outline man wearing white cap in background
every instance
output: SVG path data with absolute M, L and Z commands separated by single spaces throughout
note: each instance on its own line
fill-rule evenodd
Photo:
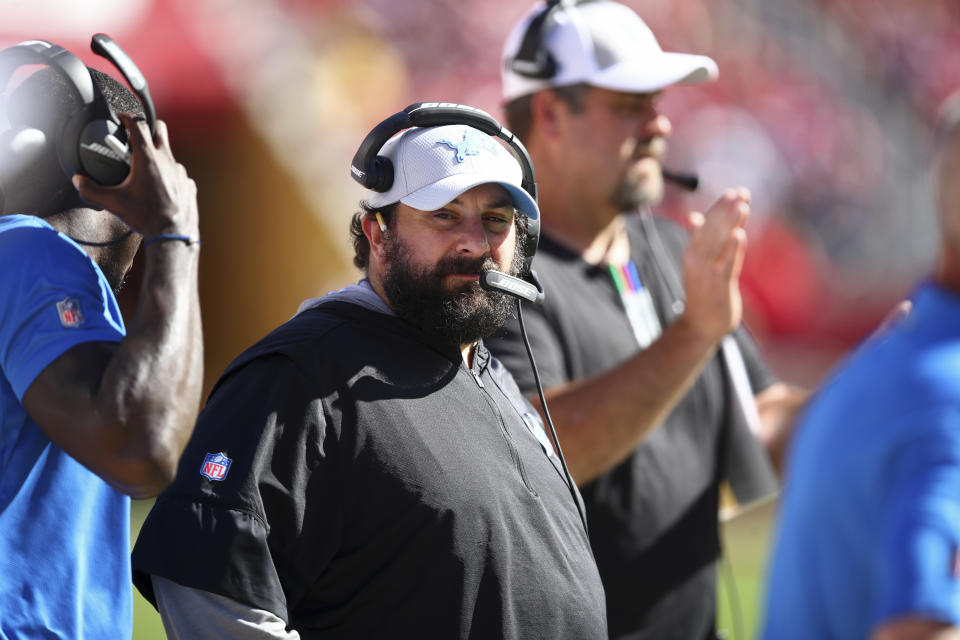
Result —
M 585 499 L 593 550 L 605 585 L 611 637 L 701 639 L 715 636 L 716 562 L 719 556 L 718 487 L 739 463 L 728 452 L 742 450 L 768 467 L 769 484 L 776 484 L 765 453 L 744 423 L 752 423 L 760 440 L 776 451 L 805 394 L 775 380 L 764 366 L 751 339 L 742 328 L 738 280 L 744 251 L 749 192 L 731 188 L 705 215 L 691 214 L 689 239 L 679 227 L 650 215 L 648 207 L 660 201 L 664 183 L 660 164 L 672 126 L 656 107 L 660 91 L 671 84 L 704 82 L 717 76 L 716 63 L 703 56 L 662 52 L 652 32 L 630 8 L 611 1 L 601 1 L 537 4 L 513 30 L 504 48 L 503 87 L 508 126 L 527 146 L 536 168 L 544 221 L 536 268 L 546 293 L 544 306 L 530 309 L 526 323 L 561 444 Z M 511 370 L 524 393 L 533 394 L 534 385 L 514 323 L 505 335 L 488 340 L 491 349 Z
M 479 274 L 488 268 L 515 274 L 524 262 L 524 243 L 517 241 L 529 222 L 540 218 L 535 200 L 522 188 L 520 164 L 494 138 L 462 124 L 408 129 L 386 142 L 379 155 L 393 162 L 393 185 L 383 193 L 370 190 L 351 224 L 357 266 L 368 275 L 358 283 L 302 305 L 297 315 L 232 362 L 213 390 L 170 490 L 161 495 L 144 525 L 132 557 L 137 587 L 159 608 L 170 638 L 606 638 L 603 589 L 577 508 L 537 416 L 508 373 L 484 346 L 481 339 L 501 326 L 511 312 L 511 300 L 479 288 Z

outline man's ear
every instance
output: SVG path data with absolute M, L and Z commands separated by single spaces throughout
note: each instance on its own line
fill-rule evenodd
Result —
M 557 96 L 553 91 L 546 89 L 533 94 L 530 101 L 531 119 L 536 131 L 547 140 L 555 138 L 561 132 L 569 112 L 567 105 L 561 100 Z
M 374 215 L 368 214 L 363 216 L 361 223 L 363 231 L 368 240 L 370 247 L 370 254 L 371 260 L 375 260 L 380 264 L 385 264 L 386 260 L 386 253 L 384 244 L 385 234 L 391 232 L 388 230 L 385 231 Z

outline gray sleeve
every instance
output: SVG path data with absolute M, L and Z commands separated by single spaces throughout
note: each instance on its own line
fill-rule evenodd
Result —
M 243 604 L 230 598 L 199 589 L 183 586 L 165 578 L 154 575 L 152 581 L 158 607 L 167 637 L 171 640 L 218 640 L 226 637 L 235 640 L 300 640 L 299 632 L 286 629 L 286 622 L 272 613 Z
M 769 368 L 760 352 L 759 346 L 747 328 L 742 323 L 733 334 L 741 353 L 751 386 L 755 395 L 779 381 L 777 377 Z

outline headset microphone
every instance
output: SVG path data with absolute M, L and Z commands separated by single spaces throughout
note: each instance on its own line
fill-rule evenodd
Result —
M 94 53 L 108 59 L 124 76 L 142 103 L 152 137 L 156 135 L 156 110 L 145 77 L 130 57 L 106 34 L 101 33 L 93 36 L 91 43 L 91 48 Z
M 699 186 L 699 176 L 694 173 L 688 173 L 670 170 L 663 167 L 662 174 L 665 179 L 688 191 L 696 191 Z
M 532 283 L 522 279 L 494 270 L 488 270 L 481 273 L 480 278 L 480 285 L 484 290 L 501 292 L 536 304 L 541 304 L 544 299 L 544 292 L 535 271 L 530 271 L 528 276 Z

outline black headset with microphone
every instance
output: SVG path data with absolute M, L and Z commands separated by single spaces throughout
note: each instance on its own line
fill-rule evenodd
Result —
M 37 153 L 52 144 L 61 167 L 68 178 L 78 173 L 89 177 L 103 185 L 117 185 L 129 174 L 130 164 L 126 132 L 84 63 L 68 50 L 46 41 L 29 40 L 0 51 L 0 86 L 5 88 L 18 68 L 34 65 L 46 66 L 61 76 L 79 100 L 79 106 L 60 126 L 49 141 L 44 133 L 18 123 L 8 123 L 9 127 L 0 133 L 0 158 L 8 161 L 18 155 Z M 142 103 L 151 134 L 156 132 L 156 111 L 144 76 L 126 53 L 106 34 L 98 34 L 92 37 L 91 46 L 94 53 L 107 59 L 120 71 Z M 0 166 L 0 212 L 3 204 L 4 175 Z

